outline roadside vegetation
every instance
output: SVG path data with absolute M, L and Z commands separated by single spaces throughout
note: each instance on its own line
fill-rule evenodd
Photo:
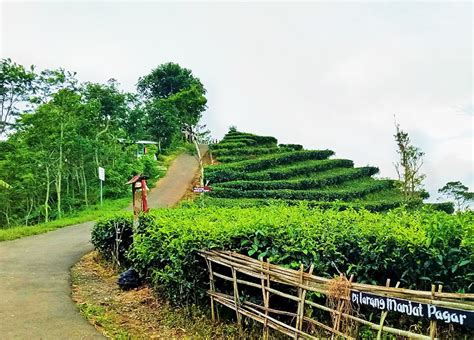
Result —
M 10 239 L 46 231 L 62 226 L 96 218 L 100 211 L 115 211 L 115 206 L 123 206 L 121 199 L 128 196 L 130 189 L 125 183 L 135 174 L 143 174 L 149 176 L 149 187 L 165 172 L 169 157 L 189 149 L 189 140 L 183 139 L 182 128 L 188 128 L 197 132 L 197 123 L 206 107 L 205 88 L 190 70 L 173 63 L 162 64 L 138 80 L 137 93 L 122 92 L 118 82 L 113 79 L 104 84 L 78 81 L 75 73 L 62 69 L 37 71 L 34 66 L 26 67 L 8 59 L 2 59 L 0 65 L 0 101 L 1 105 L 0 136 L 0 240 Z M 103 187 L 104 207 L 99 208 L 100 194 L 99 167 L 105 168 L 105 181 Z M 167 74 L 166 80 L 157 83 L 161 74 Z M 144 140 L 154 144 L 136 144 Z
M 103 334 L 110 338 L 117 339 L 155 339 L 198 338 L 202 339 L 221 338 L 243 338 L 237 325 L 230 323 L 213 323 L 206 314 L 206 310 L 197 306 L 189 308 L 177 308 L 157 297 L 151 289 L 145 285 L 137 289 L 125 291 L 120 290 L 116 284 L 117 269 L 109 263 L 103 260 L 97 252 L 92 252 L 85 256 L 71 269 L 72 289 L 72 298 L 77 304 L 81 314 L 87 319 Z

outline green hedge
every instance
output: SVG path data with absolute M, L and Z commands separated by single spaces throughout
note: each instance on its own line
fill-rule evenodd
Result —
M 363 209 L 373 212 L 383 212 L 403 206 L 410 210 L 420 208 L 423 203 L 419 200 L 415 200 L 407 202 L 400 198 L 390 198 L 390 190 L 385 190 L 388 199 L 371 200 L 363 199 L 348 202 L 340 201 L 321 201 L 305 200 L 307 201 L 297 200 L 267 199 L 253 198 L 221 198 L 206 196 L 203 195 L 194 201 L 184 201 L 181 206 L 216 207 L 231 207 L 240 208 L 261 207 L 278 205 L 293 206 L 298 206 L 302 205 L 309 208 L 332 209 L 341 210 L 354 209 L 358 210 Z M 434 210 L 447 212 L 445 207 L 441 207 L 428 205 Z
M 268 259 L 273 263 L 295 268 L 302 262 L 306 269 L 313 263 L 319 276 L 333 277 L 339 270 L 349 276 L 353 274 L 357 282 L 385 284 L 387 277 L 394 282 L 401 281 L 404 288 L 430 289 L 431 283 L 441 283 L 448 292 L 462 291 L 474 292 L 474 264 L 472 255 L 474 248 L 474 214 L 470 212 L 454 215 L 424 209 L 412 212 L 400 208 L 386 213 L 371 213 L 365 210 L 357 211 L 350 209 L 344 211 L 311 209 L 278 205 L 269 207 L 247 208 L 202 208 L 160 209 L 140 218 L 140 223 L 134 243 L 127 253 L 127 257 L 133 266 L 147 277 L 157 289 L 175 303 L 189 303 L 205 298 L 208 287 L 208 274 L 204 261 L 196 254 L 199 249 L 223 249 L 232 250 L 258 258 Z M 94 245 L 101 251 L 110 249 L 110 245 L 96 242 L 110 242 L 110 238 L 96 238 Z M 102 228 L 113 226 L 113 220 L 101 222 Z
M 347 181 L 364 177 L 369 177 L 379 172 L 379 169 L 375 167 L 362 167 L 360 168 L 343 168 L 329 171 L 319 175 L 315 178 L 308 177 L 303 179 L 285 180 L 261 181 L 235 181 L 225 182 L 218 185 L 219 187 L 228 188 L 232 188 L 242 190 L 273 190 L 284 189 L 301 190 L 319 188 L 326 186 L 336 185 Z
M 217 185 L 213 186 L 213 191 L 208 194 L 213 197 L 232 198 L 265 198 L 282 199 L 332 201 L 337 200 L 347 201 L 362 198 L 368 194 L 386 189 L 395 188 L 393 180 L 376 180 L 372 179 L 369 181 L 352 182 L 343 188 L 333 187 L 321 190 L 293 190 L 289 189 L 269 190 L 242 190 L 222 187 Z
M 210 149 L 213 151 L 221 150 L 223 149 L 227 150 L 228 149 L 241 148 L 245 148 L 249 146 L 249 145 L 256 144 L 254 141 L 250 140 L 245 142 L 241 141 L 237 142 L 221 143 L 215 144 L 210 145 Z
M 277 155 L 271 155 L 260 157 L 259 159 L 242 161 L 243 162 L 233 163 L 228 165 L 224 164 L 215 166 L 210 166 L 205 169 L 205 179 L 209 180 L 213 183 L 234 180 L 241 178 L 243 172 L 253 172 L 263 170 L 281 165 L 285 165 L 294 162 L 308 160 L 317 160 L 326 159 L 335 153 L 330 150 L 313 150 L 311 151 L 298 151 L 282 153 Z
M 443 211 L 449 214 L 453 214 L 455 211 L 454 207 L 454 203 L 450 202 L 445 202 L 441 203 L 426 203 L 426 205 L 434 209 L 435 210 Z
M 216 158 L 232 156 L 251 155 L 261 155 L 275 153 L 281 151 L 279 150 L 291 151 L 291 150 L 279 148 L 280 147 L 247 147 L 249 148 L 226 149 L 220 149 L 213 151 L 213 154 Z
M 220 143 L 234 142 L 237 140 L 245 139 L 246 140 L 252 140 L 261 145 L 277 144 L 277 139 L 273 137 L 269 136 L 262 136 L 247 134 L 241 135 L 243 134 L 239 135 L 234 135 L 228 136 L 226 135 L 222 141 Z
M 287 148 L 297 151 L 303 150 L 303 146 L 299 144 L 279 144 L 279 147 L 283 148 Z
M 320 172 L 338 168 L 349 168 L 353 167 L 353 161 L 345 159 L 329 159 L 325 160 L 313 160 L 300 162 L 276 167 L 268 170 L 245 174 L 243 179 L 252 180 L 268 181 L 271 180 L 279 180 L 293 178 L 297 176 L 308 176 Z

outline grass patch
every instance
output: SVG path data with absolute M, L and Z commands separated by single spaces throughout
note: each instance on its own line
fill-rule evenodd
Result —
M 110 216 L 127 207 L 130 202 L 130 198 L 123 198 L 115 200 L 104 200 L 103 206 L 97 205 L 90 206 L 86 209 L 69 214 L 66 214 L 63 218 L 44 223 L 28 226 L 18 226 L 7 228 L 0 228 L 0 242 L 17 239 L 23 237 L 44 233 L 50 231 L 67 226 L 94 220 L 104 217 Z
M 102 331 L 105 335 L 114 339 L 130 339 L 131 337 L 129 333 L 118 324 L 115 322 L 116 316 L 109 312 L 103 307 L 87 303 L 83 303 L 78 306 L 81 314 L 84 317 Z

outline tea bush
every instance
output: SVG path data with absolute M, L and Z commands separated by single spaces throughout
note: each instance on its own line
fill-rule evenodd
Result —
M 213 155 L 219 158 L 222 157 L 234 156 L 247 155 L 260 155 L 274 153 L 279 151 L 282 150 L 290 151 L 290 150 L 277 147 L 248 147 L 250 148 L 236 149 L 220 149 L 213 152 Z
M 364 177 L 369 177 L 379 172 L 379 169 L 375 167 L 363 167 L 361 168 L 342 168 L 299 179 L 265 181 L 235 181 L 225 182 L 218 184 L 218 187 L 227 188 L 231 188 L 243 190 L 273 190 L 282 189 L 303 190 L 339 184 L 343 182 Z
M 342 188 L 332 187 L 322 189 L 304 190 L 282 189 L 274 189 L 240 190 L 242 189 L 229 188 L 217 185 L 213 187 L 213 191 L 208 194 L 213 197 L 234 198 L 266 198 L 283 199 L 334 201 L 335 200 L 349 200 L 362 198 L 368 194 L 386 189 L 394 189 L 394 181 L 390 180 L 376 180 L 369 178 L 364 180 L 354 181 Z
M 468 212 L 451 215 L 426 209 L 411 211 L 399 208 L 386 213 L 372 213 L 362 209 L 333 210 L 309 209 L 305 206 L 277 206 L 242 208 L 234 207 L 230 208 L 202 207 L 192 205 L 178 209 L 160 209 L 140 218 L 140 223 L 134 242 L 127 251 L 127 257 L 133 266 L 148 278 L 153 285 L 175 303 L 186 303 L 204 298 L 208 283 L 208 274 L 202 259 L 196 254 L 199 249 L 222 249 L 233 250 L 257 258 L 268 259 L 273 263 L 295 268 L 302 262 L 306 269 L 313 263 L 318 276 L 331 277 L 340 271 L 348 275 L 353 274 L 357 282 L 384 284 L 386 279 L 402 282 L 402 287 L 410 288 L 429 289 L 431 283 L 442 283 L 446 292 L 474 292 L 474 213 Z M 99 222 L 94 228 L 94 245 L 102 252 L 109 251 L 114 220 Z M 132 223 L 119 215 L 120 223 Z
M 335 153 L 330 150 L 313 150 L 311 151 L 301 151 L 287 152 L 275 155 L 267 155 L 254 160 L 247 160 L 227 165 L 225 164 L 207 167 L 205 170 L 205 179 L 214 183 L 227 181 L 239 178 L 240 174 L 247 171 L 252 172 L 263 170 L 280 165 L 288 164 L 292 162 L 308 160 L 317 160 L 326 159 Z
M 283 148 L 287 148 L 297 151 L 303 150 L 303 146 L 299 144 L 279 144 L 279 147 Z

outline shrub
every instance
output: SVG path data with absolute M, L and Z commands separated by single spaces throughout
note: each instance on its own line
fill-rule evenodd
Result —
M 277 145 L 277 139 L 273 137 L 269 136 L 261 136 L 249 134 L 240 134 L 238 135 L 234 134 L 232 135 L 226 135 L 222 141 L 218 144 L 222 143 L 233 142 L 240 140 L 251 140 L 255 141 L 256 144 L 261 145 Z
M 272 190 L 283 189 L 302 190 L 340 184 L 346 181 L 364 177 L 369 177 L 379 172 L 377 167 L 363 167 L 361 168 L 343 168 L 329 171 L 312 178 L 310 177 L 303 179 L 264 181 L 231 181 L 218 184 L 219 187 L 228 188 L 232 188 L 242 190 Z
M 110 218 L 102 219 L 95 223 L 91 235 L 91 241 L 95 248 L 105 257 L 123 264 L 127 263 L 125 254 L 131 245 L 133 240 L 133 217 L 131 213 L 122 213 Z
M 353 274 L 358 282 L 385 284 L 386 279 L 402 282 L 403 287 L 410 288 L 429 289 L 431 283 L 442 283 L 447 291 L 474 292 L 474 264 L 472 257 L 474 246 L 474 213 L 468 212 L 452 215 L 427 209 L 411 212 L 404 209 L 398 209 L 385 213 L 371 213 L 365 210 L 332 210 L 308 209 L 304 206 L 278 206 L 243 208 L 199 208 L 194 206 L 178 209 L 161 209 L 140 218 L 140 232 L 135 237 L 135 242 L 127 255 L 134 267 L 146 275 L 156 288 L 163 293 L 174 303 L 186 303 L 204 298 L 209 283 L 205 265 L 196 252 L 201 249 L 223 249 L 232 250 L 257 258 L 268 259 L 273 263 L 297 269 L 302 262 L 307 269 L 313 263 L 319 276 L 332 277 L 339 270 L 347 275 Z M 108 241 L 110 237 L 95 238 L 95 247 L 103 247 L 97 240 Z
M 353 161 L 344 159 L 328 159 L 324 160 L 304 161 L 300 163 L 294 163 L 287 165 L 280 166 L 267 170 L 245 174 L 245 179 L 250 180 L 259 180 L 263 181 L 270 180 L 278 180 L 287 179 L 298 176 L 309 175 L 319 172 L 337 168 L 349 168 L 353 167 Z
M 213 182 L 221 182 L 239 179 L 243 171 L 244 172 L 253 172 L 266 169 L 280 165 L 284 165 L 292 162 L 308 160 L 317 160 L 326 159 L 335 153 L 330 150 L 313 150 L 311 151 L 298 151 L 282 153 L 281 154 L 264 156 L 254 160 L 248 160 L 227 165 L 225 164 L 207 167 L 205 170 L 205 178 Z
M 209 195 L 214 197 L 231 198 L 268 198 L 288 200 L 310 200 L 331 201 L 340 200 L 344 201 L 362 198 L 368 194 L 382 190 L 394 188 L 394 181 L 390 180 L 376 180 L 371 179 L 363 181 L 352 182 L 343 188 L 331 187 L 319 190 L 294 190 L 290 189 L 268 190 L 242 190 L 215 185 Z
M 279 147 L 284 148 L 292 149 L 293 150 L 298 151 L 303 150 L 303 146 L 299 144 L 279 144 Z
M 235 142 L 213 144 L 209 146 L 212 151 L 214 151 L 224 149 L 243 148 L 254 143 L 255 142 L 252 141 L 248 142 Z
M 231 156 L 250 155 L 260 155 L 273 153 L 277 152 L 283 149 L 276 147 L 252 147 L 250 148 L 225 149 L 220 149 L 213 152 L 214 155 L 218 158 Z M 291 150 L 284 149 L 283 150 L 289 151 Z

